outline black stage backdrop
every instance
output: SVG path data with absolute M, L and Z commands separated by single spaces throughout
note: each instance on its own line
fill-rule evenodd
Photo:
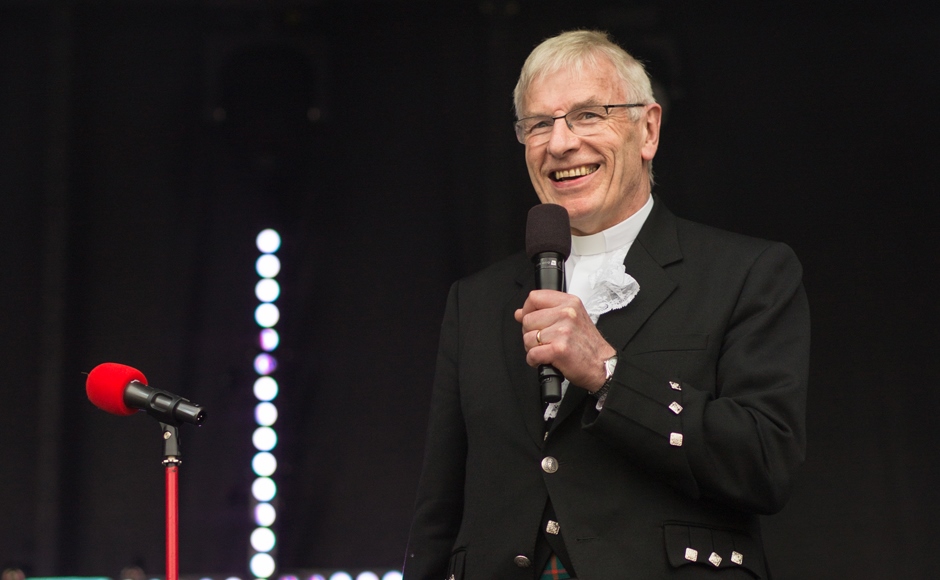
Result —
M 808 460 L 790 505 L 765 523 L 770 555 L 779 578 L 928 578 L 940 546 L 934 523 L 940 519 L 938 433 L 938 227 L 937 26 L 917 4 L 647 1 L 297 2 L 18 1 L 0 5 L 0 241 L 3 419 L 0 423 L 0 566 L 18 564 L 33 574 L 115 575 L 127 563 L 163 572 L 163 480 L 158 426 L 149 418 L 107 416 L 85 400 L 83 372 L 112 359 L 140 367 L 155 386 L 181 393 L 210 409 L 204 428 L 183 428 L 181 555 L 183 573 L 245 573 L 248 551 L 252 404 L 254 236 L 262 227 L 276 226 L 284 235 L 279 361 L 279 558 L 282 568 L 400 566 L 420 464 L 439 321 L 450 282 L 522 247 L 525 213 L 535 201 L 512 130 L 511 91 L 525 54 L 542 38 L 572 27 L 603 27 L 648 64 L 666 111 L 655 190 L 682 217 L 791 244 L 802 259 L 814 318 Z

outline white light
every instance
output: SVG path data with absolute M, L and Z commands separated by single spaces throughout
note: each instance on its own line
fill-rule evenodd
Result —
M 258 503 L 255 507 L 255 521 L 257 525 L 269 527 L 276 521 L 276 509 L 269 503 Z
M 264 302 L 273 302 L 280 296 L 280 287 L 277 281 L 270 278 L 263 278 L 256 283 L 255 294 L 259 301 Z
M 256 271 L 258 275 L 264 278 L 272 278 L 278 275 L 281 267 L 280 260 L 275 256 L 271 254 L 264 254 L 256 260 Z
M 253 443 L 256 449 L 260 451 L 269 451 L 275 447 L 277 443 L 277 434 L 271 427 L 258 427 L 254 432 L 252 438 Z
M 277 360 L 270 353 L 276 349 L 279 343 L 279 335 L 273 328 L 280 320 L 280 310 L 272 303 L 280 297 L 280 286 L 274 278 L 280 273 L 281 265 L 279 258 L 273 254 L 281 248 L 281 237 L 276 230 L 268 228 L 260 232 L 256 238 L 256 246 L 262 254 L 256 261 L 256 272 L 262 279 L 255 284 L 255 295 L 261 303 L 254 310 L 255 321 L 262 329 L 259 335 L 258 343 L 262 351 L 254 360 L 255 371 L 261 376 L 254 383 L 253 391 L 260 403 L 256 406 L 255 417 L 259 426 L 252 435 L 253 444 L 260 452 L 252 458 L 252 469 L 259 477 L 252 482 L 251 492 L 257 503 L 254 510 L 255 519 L 259 526 L 251 533 L 250 544 L 257 553 L 252 556 L 248 567 L 257 580 L 269 579 L 277 568 L 274 558 L 269 554 L 276 546 L 276 536 L 270 528 L 276 518 L 276 509 L 269 503 L 277 494 L 277 485 L 270 477 L 277 471 L 277 460 L 269 451 L 277 445 L 277 433 L 270 427 L 277 419 L 277 408 L 269 402 L 277 396 L 279 388 L 278 383 L 269 376 L 277 367 Z
M 277 331 L 271 328 L 263 328 L 259 334 L 259 346 L 265 351 L 270 352 L 276 349 L 279 343 L 279 336 Z
M 268 527 L 259 527 L 253 531 L 250 537 L 251 546 L 258 552 L 270 552 L 274 547 L 276 543 L 276 539 L 274 534 Z
M 332 574 L 329 578 L 329 580 L 352 580 L 351 576 L 345 572 L 339 571 L 341 572 L 336 572 Z
M 268 578 L 275 572 L 275 563 L 273 558 L 267 553 L 258 553 L 253 556 L 250 561 L 250 570 L 257 578 Z
M 356 580 L 379 580 L 379 577 L 375 573 L 371 572 L 363 572 L 356 576 Z
M 256 423 L 261 426 L 270 426 L 274 424 L 278 417 L 278 412 L 276 407 L 272 403 L 262 402 L 257 405 L 255 409 L 255 415 Z
M 383 575 L 381 580 L 402 580 L 403 578 L 401 572 L 395 571 L 390 571 Z
M 259 233 L 256 239 L 256 246 L 258 250 L 264 253 L 271 253 L 275 252 L 280 248 L 281 242 L 281 238 L 277 231 L 272 229 L 265 229 Z
M 277 467 L 277 462 L 275 457 L 270 453 L 266 452 L 262 452 L 255 455 L 252 460 L 252 467 L 256 475 L 267 477 L 273 475 Z
M 254 394 L 257 399 L 261 401 L 271 401 L 278 395 L 278 384 L 274 379 L 268 376 L 264 376 L 257 379 L 254 384 Z
M 252 493 L 254 498 L 260 502 L 268 502 L 273 499 L 277 492 L 276 485 L 272 479 L 266 477 L 262 477 L 255 480 L 252 485 Z
M 226 580 L 242 580 L 242 579 L 236 576 L 234 576 L 226 578 Z
M 279 310 L 274 304 L 268 303 L 263 303 L 258 305 L 255 311 L 255 320 L 258 325 L 264 328 L 269 328 L 274 326 L 277 324 L 280 315 Z

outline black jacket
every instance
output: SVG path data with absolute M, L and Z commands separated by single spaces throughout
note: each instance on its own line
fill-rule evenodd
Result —
M 608 397 L 601 412 L 585 390 L 571 386 L 546 439 L 536 371 L 526 365 L 521 330 L 512 315 L 533 288 L 533 267 L 525 255 L 516 255 L 452 286 L 442 329 L 425 459 L 405 566 L 405 580 L 537 578 L 530 565 L 546 499 L 550 497 L 579 580 L 768 577 L 757 515 L 777 512 L 784 504 L 805 451 L 805 414 L 809 345 L 809 314 L 798 260 L 787 245 L 745 237 L 676 218 L 659 199 L 625 259 L 626 271 L 638 281 L 641 291 L 627 307 L 600 316 L 598 328 L 620 355 Z M 544 457 L 556 458 L 558 470 L 549 474 L 541 466 Z

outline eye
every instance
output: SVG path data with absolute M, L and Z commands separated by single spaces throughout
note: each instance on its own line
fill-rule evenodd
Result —
M 528 132 L 543 130 L 547 128 L 551 128 L 553 122 L 551 118 L 547 117 L 540 117 L 531 119 L 528 128 Z
M 604 117 L 604 110 L 600 107 L 590 107 L 576 110 L 568 114 L 572 122 L 591 122 L 603 119 Z

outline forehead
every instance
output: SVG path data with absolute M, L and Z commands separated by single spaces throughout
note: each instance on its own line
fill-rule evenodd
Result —
M 623 84 L 614 67 L 609 61 L 603 60 L 597 64 L 584 63 L 580 71 L 572 67 L 563 68 L 557 71 L 538 76 L 530 85 L 525 93 L 524 106 L 525 115 L 551 114 L 562 113 L 578 106 L 594 104 L 610 104 L 623 102 L 625 92 Z

